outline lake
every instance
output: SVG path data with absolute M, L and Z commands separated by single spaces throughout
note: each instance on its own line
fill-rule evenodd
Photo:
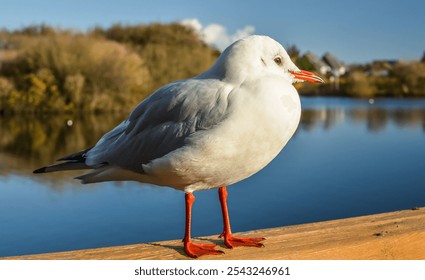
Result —
M 302 99 L 303 111 L 302 120 L 294 137 L 272 163 L 255 175 L 228 188 L 230 218 L 234 232 L 343 218 L 406 209 L 425 205 L 425 100 L 390 99 L 362 100 L 311 97 Z M 94 144 L 98 138 L 125 118 L 121 115 L 91 115 L 78 118 L 51 115 L 42 117 L 0 117 L 0 256 L 19 255 L 148 242 L 182 238 L 184 234 L 184 193 L 168 188 L 160 188 L 133 182 L 110 182 L 83 186 L 73 178 L 80 172 L 51 173 L 37 176 L 31 173 L 33 169 L 50 163 L 61 156 L 72 153 Z M 222 222 L 217 190 L 195 192 L 196 200 L 193 211 L 193 236 L 221 234 Z

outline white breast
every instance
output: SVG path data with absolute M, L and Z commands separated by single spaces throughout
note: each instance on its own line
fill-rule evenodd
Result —
M 279 153 L 293 135 L 299 123 L 301 110 L 299 97 L 294 87 L 284 80 L 277 77 L 270 77 L 255 81 L 243 83 L 239 89 L 230 93 L 229 99 L 230 105 L 227 119 L 212 129 L 198 132 L 189 138 L 187 145 L 159 159 L 155 160 L 143 168 L 151 173 L 150 183 L 169 186 L 186 191 L 192 191 L 229 185 L 249 177 L 263 168 Z

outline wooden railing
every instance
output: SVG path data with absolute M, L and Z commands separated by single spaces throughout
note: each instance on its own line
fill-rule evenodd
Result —
M 198 242 L 208 242 L 215 243 L 219 249 L 226 253 L 218 256 L 205 256 L 200 259 L 295 259 L 299 260 L 312 259 L 329 259 L 333 260 L 348 259 L 376 259 L 380 260 L 393 259 L 425 259 L 425 208 L 415 208 L 413 209 L 353 218 L 259 230 L 237 234 L 240 235 L 265 237 L 264 248 L 240 247 L 233 249 L 228 249 L 224 246 L 223 241 L 216 236 L 198 238 Z M 172 240 L 130 245 L 43 254 L 9 257 L 5 259 L 59 259 L 127 259 L 171 260 L 178 259 L 190 259 L 183 253 L 181 240 Z

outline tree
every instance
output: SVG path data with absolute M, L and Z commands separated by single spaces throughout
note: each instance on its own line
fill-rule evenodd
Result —
M 293 44 L 294 45 L 289 45 L 286 49 L 287 52 L 291 59 L 291 60 L 296 61 L 298 58 L 300 54 L 300 51 L 297 46 Z

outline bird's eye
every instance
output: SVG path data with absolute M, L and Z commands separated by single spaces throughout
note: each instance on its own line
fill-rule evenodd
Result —
M 281 65 L 282 63 L 282 58 L 280 57 L 276 57 L 275 59 L 274 57 L 274 61 L 277 65 Z

